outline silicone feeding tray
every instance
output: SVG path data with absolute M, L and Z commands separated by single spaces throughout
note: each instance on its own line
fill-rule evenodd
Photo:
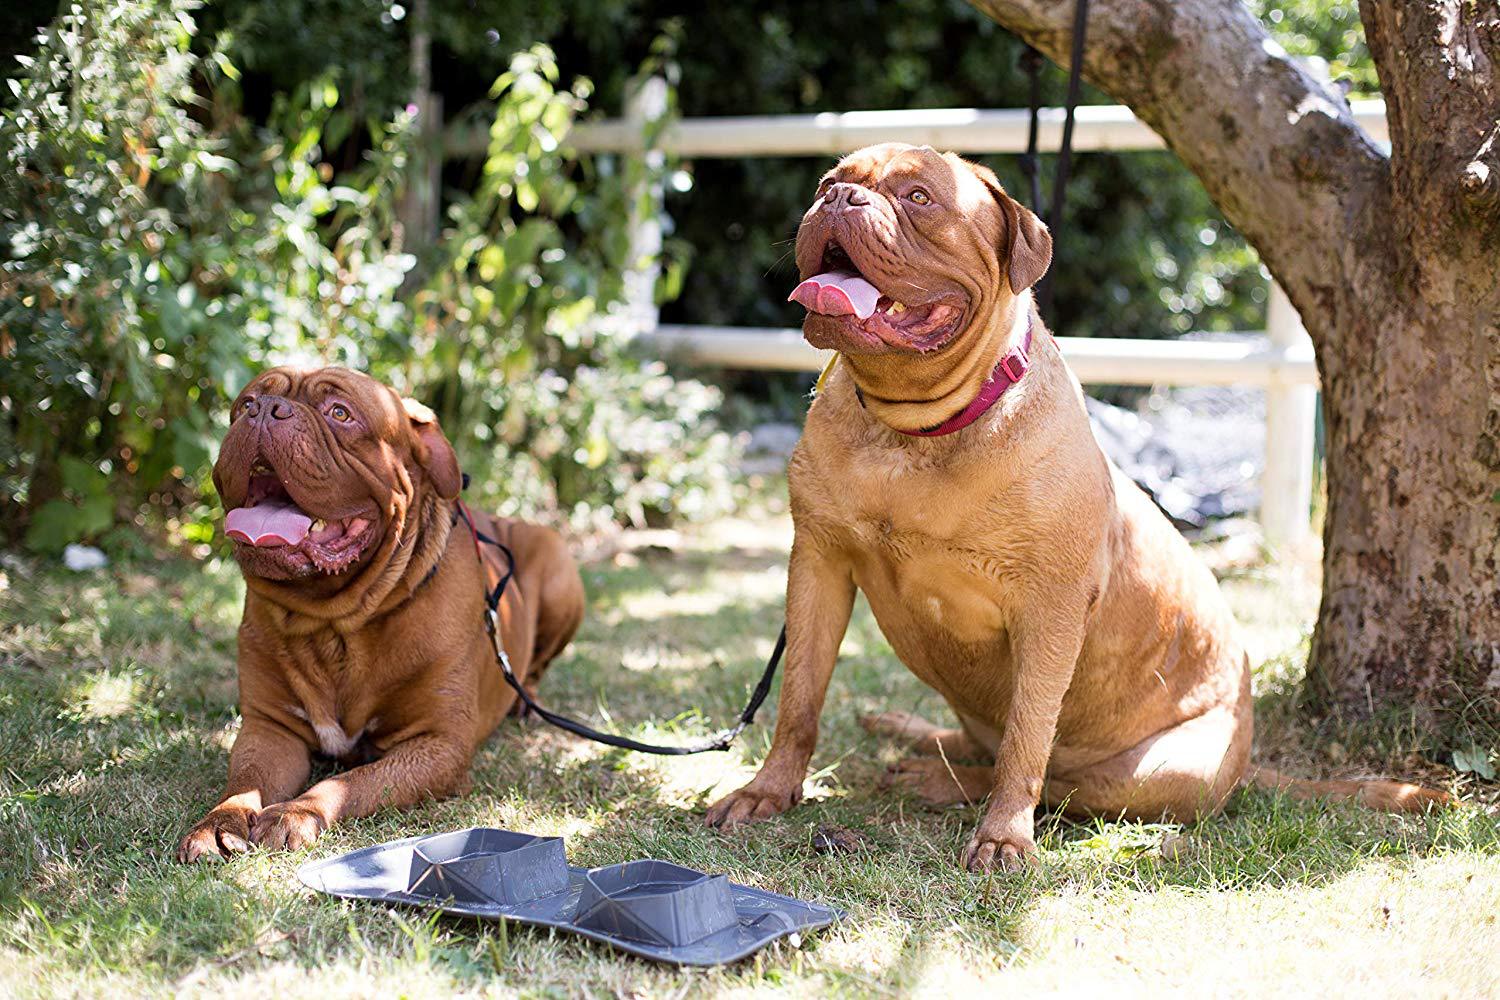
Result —
M 339 897 L 412 904 L 470 916 L 508 920 L 571 931 L 637 955 L 674 964 L 708 966 L 736 961 L 789 934 L 827 926 L 844 915 L 840 910 L 729 882 L 724 875 L 712 875 L 653 858 L 592 869 L 567 866 L 562 838 L 535 836 L 498 829 L 477 828 L 397 841 L 304 865 L 297 874 L 308 887 Z

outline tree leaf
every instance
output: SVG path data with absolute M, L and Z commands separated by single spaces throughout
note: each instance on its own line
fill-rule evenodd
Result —
M 81 539 L 77 517 L 78 508 L 64 500 L 55 499 L 43 505 L 33 513 L 25 538 L 27 546 L 34 551 L 45 553 L 59 552 L 69 543 Z
M 83 498 L 107 492 L 108 488 L 108 477 L 95 466 L 74 456 L 64 455 L 59 462 L 62 481 L 65 489 Z
M 1467 749 L 1455 751 L 1453 756 L 1455 769 L 1461 772 L 1472 773 L 1487 781 L 1494 781 L 1496 773 L 1490 759 L 1490 752 L 1475 746 Z

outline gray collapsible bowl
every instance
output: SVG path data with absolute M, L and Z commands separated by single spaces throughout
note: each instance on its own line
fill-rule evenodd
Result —
M 297 875 L 308 887 L 339 897 L 411 904 L 469 916 L 508 920 L 571 931 L 643 957 L 681 965 L 714 966 L 742 959 L 782 936 L 827 926 L 844 915 L 840 910 L 749 887 L 662 860 L 648 859 L 591 869 L 567 866 L 562 839 L 487 828 L 476 828 L 391 842 L 301 866 Z

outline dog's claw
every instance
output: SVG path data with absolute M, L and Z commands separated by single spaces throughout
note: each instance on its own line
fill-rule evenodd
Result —
M 250 826 L 255 817 L 253 813 L 237 809 L 220 809 L 214 811 L 185 835 L 178 848 L 177 859 L 180 863 L 191 864 L 204 860 L 221 861 L 234 854 L 247 853 L 250 849 Z
M 251 851 L 251 844 L 246 840 L 229 832 L 223 832 L 220 837 L 220 844 L 227 851 L 238 854 Z
M 1035 862 L 1037 850 L 1035 843 L 1030 837 L 1012 835 L 1001 838 L 987 837 L 977 830 L 964 850 L 964 861 L 966 869 L 974 873 L 1009 872 L 1018 872 Z
M 313 844 L 327 827 L 327 823 L 320 811 L 308 803 L 293 800 L 268 807 L 259 814 L 250 831 L 250 839 L 257 845 L 268 850 L 298 850 Z
M 760 788 L 753 782 L 729 794 L 711 806 L 705 816 L 705 823 L 708 827 L 725 829 L 762 821 L 780 814 L 800 800 L 801 796 L 801 786 L 790 792 Z

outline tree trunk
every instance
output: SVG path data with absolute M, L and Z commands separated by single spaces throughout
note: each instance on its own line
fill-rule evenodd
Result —
M 1500 13 L 1495 4 L 1455 0 L 1361 0 L 1361 11 L 1386 98 L 1392 149 L 1388 156 L 1357 127 L 1342 98 L 1292 61 L 1239 0 L 1093 0 L 1085 75 L 1153 126 L 1201 180 L 1226 217 L 1251 241 L 1299 310 L 1317 349 L 1328 432 L 1328 491 L 1322 604 L 1312 646 L 1307 685 L 1316 705 L 1368 716 L 1389 707 L 1500 712 L 1500 202 Z M 978 7 L 1056 60 L 1066 59 L 1074 0 L 972 0 Z

